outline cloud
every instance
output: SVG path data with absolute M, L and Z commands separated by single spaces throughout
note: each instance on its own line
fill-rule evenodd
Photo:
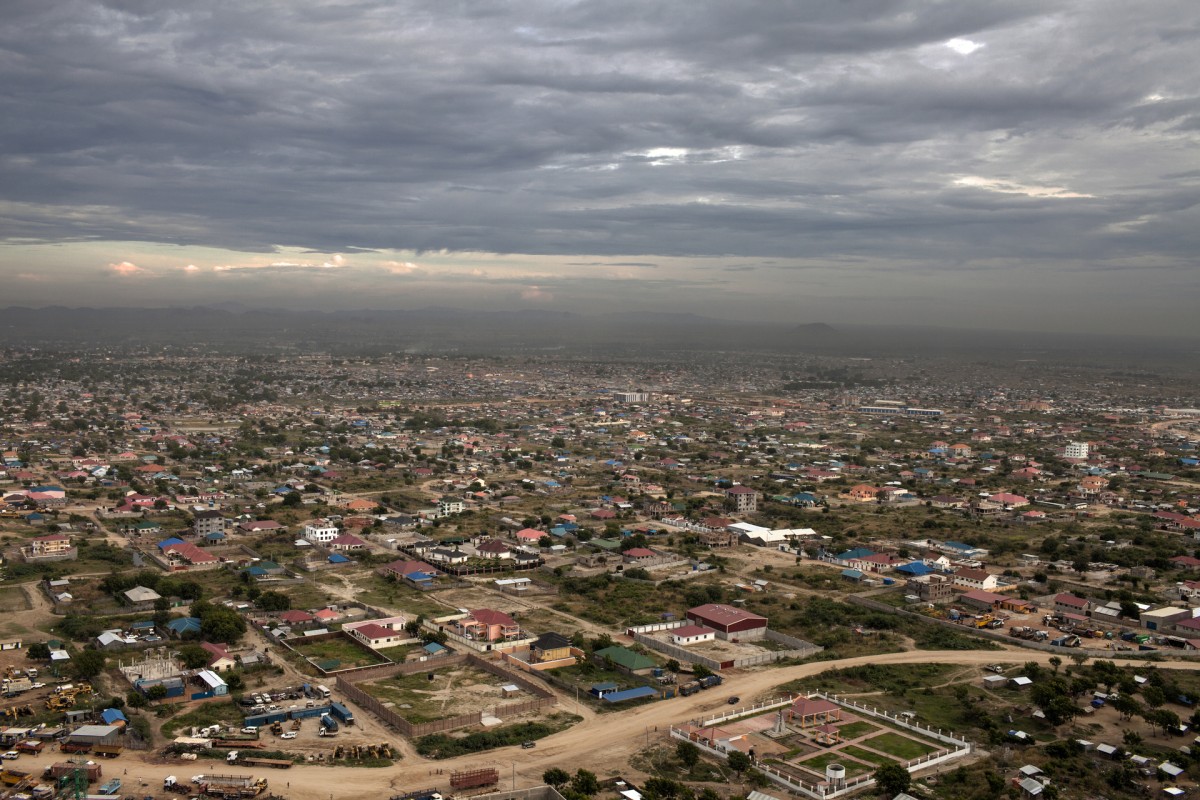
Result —
M 982 43 L 976 42 L 969 39 L 961 38 L 956 37 L 945 42 L 946 47 L 962 55 L 968 55 L 986 46 Z
M 1005 194 L 1018 194 L 1036 198 L 1049 198 L 1066 199 L 1093 198 L 1095 195 L 1071 191 L 1063 187 L 1047 186 L 1033 186 L 1007 181 L 976 176 L 966 176 L 955 179 L 954 185 L 970 188 L 977 188 Z
M 409 261 L 386 261 L 383 266 L 393 275 L 406 275 L 423 274 L 427 271 L 416 263 Z
M 870 263 L 872 279 L 902 287 L 915 266 L 949 276 L 985 270 L 1008 258 L 1046 273 L 1187 259 L 1200 249 L 1194 217 L 1200 189 L 1185 170 L 1200 122 L 1200 4 L 1187 0 L 1140 4 L 1106 0 L 994 0 L 981 4 L 928 0 L 811 4 L 775 0 L 570 3 L 548 0 L 482 6 L 419 0 L 260 0 L 253 15 L 237 4 L 64 1 L 14 4 L 0 29 L 5 145 L 0 164 L 0 270 L 15 274 L 33 243 L 52 244 L 82 264 L 105 264 L 108 251 L 178 278 L 178 263 L 202 265 L 188 291 L 238 275 L 235 292 L 273 297 L 282 276 L 320 284 L 322 299 L 335 290 L 369 295 L 372 280 L 414 304 L 433 282 L 463 284 L 473 268 L 552 290 L 560 304 L 568 295 L 549 275 L 624 276 L 640 268 L 686 283 L 717 265 L 782 261 L 779 270 L 744 271 L 737 286 L 768 301 L 807 288 L 792 270 L 830 269 L 826 278 L 853 294 Z M 507 254 L 536 265 L 522 270 L 493 260 Z M 179 252 L 153 257 L 128 244 Z
M 149 271 L 129 261 L 123 261 L 115 263 L 111 263 L 107 266 L 109 271 L 121 277 L 126 277 L 147 276 L 151 274 Z
M 550 302 L 554 300 L 554 294 L 543 289 L 537 285 L 530 285 L 521 290 L 520 295 L 521 299 L 526 301 L 539 303 Z

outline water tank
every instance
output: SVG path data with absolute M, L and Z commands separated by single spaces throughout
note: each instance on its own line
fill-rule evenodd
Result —
M 846 770 L 843 765 L 836 763 L 828 764 L 825 772 L 827 781 L 835 788 L 839 788 L 845 785 Z

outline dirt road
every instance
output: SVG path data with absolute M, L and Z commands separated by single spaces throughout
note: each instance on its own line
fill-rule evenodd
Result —
M 378 769 L 301 765 L 285 771 L 230 768 L 223 763 L 210 761 L 165 763 L 152 754 L 127 753 L 114 762 L 104 762 L 105 776 L 123 777 L 132 795 L 143 781 L 148 790 L 161 787 L 163 776 L 174 775 L 184 780 L 203 772 L 253 774 L 267 777 L 274 792 L 299 800 L 320 800 L 357 796 L 370 792 L 373 796 L 429 786 L 448 787 L 448 774 L 458 768 L 496 766 L 502 774 L 501 787 L 540 785 L 542 772 L 555 765 L 573 771 L 581 766 L 604 776 L 616 774 L 637 775 L 629 766 L 630 757 L 649 743 L 666 740 L 669 725 L 702 716 L 725 705 L 726 698 L 734 693 L 747 701 L 789 681 L 814 675 L 826 670 L 868 664 L 946 663 L 972 667 L 999 662 L 1048 662 L 1052 655 L 1022 650 L 1001 651 L 910 651 L 734 674 L 722 689 L 650 704 L 622 712 L 599 715 L 568 730 L 539 741 L 534 749 L 511 747 L 482 754 L 435 762 L 411 755 L 392 768 Z M 63 758 L 59 752 L 51 752 L 38 756 L 23 756 L 13 767 L 32 771 Z M 1168 663 L 1158 667 L 1189 670 L 1200 669 L 1200 663 Z

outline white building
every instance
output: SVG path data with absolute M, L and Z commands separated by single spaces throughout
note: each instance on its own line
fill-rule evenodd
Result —
M 691 624 L 671 630 L 670 635 L 673 644 L 683 646 L 715 640 L 716 631 L 707 627 Z
M 616 401 L 622 403 L 643 403 L 648 402 L 649 396 L 647 392 L 616 392 L 612 395 Z
M 1085 442 L 1070 442 L 1066 447 L 1064 451 L 1064 458 L 1071 459 L 1079 459 L 1086 460 L 1089 456 L 1089 443 Z
M 328 520 L 324 519 L 316 519 L 304 524 L 303 538 L 311 543 L 327 543 L 338 537 L 341 533 L 335 525 Z

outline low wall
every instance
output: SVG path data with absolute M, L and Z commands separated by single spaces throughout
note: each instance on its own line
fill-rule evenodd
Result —
M 856 595 L 850 595 L 845 599 L 849 603 L 874 610 L 898 615 L 920 620 L 926 623 L 940 625 L 970 635 L 1004 644 L 1060 655 L 1081 655 L 1090 658 L 1115 659 L 1155 659 L 1165 655 L 1186 660 L 1200 660 L 1200 651 L 1172 650 L 1136 651 L 1098 650 L 1080 647 L 1061 647 L 1042 642 L 1023 640 L 991 630 L 973 628 L 950 621 L 935 618 Z
M 972 748 L 970 743 L 947 732 L 926 727 L 918 722 L 859 704 L 833 695 L 818 692 L 805 696 L 822 698 L 851 709 L 861 715 L 887 720 L 889 724 L 906 729 L 948 745 L 949 749 L 937 751 L 903 763 L 908 772 L 914 772 L 968 755 Z M 796 775 L 768 764 L 759 762 L 754 765 L 772 781 L 792 791 L 820 800 L 844 796 L 874 783 L 873 773 L 867 773 L 847 780 L 839 786 L 806 781 Z M 700 729 L 744 716 L 790 705 L 795 698 L 787 697 L 753 706 L 736 709 L 693 724 Z M 670 735 L 674 738 L 690 742 L 702 750 L 718 758 L 727 759 L 728 753 L 706 738 L 671 726 Z
M 674 629 L 690 623 L 690 621 L 673 621 L 650 624 L 627 629 L 627 634 L 637 642 L 677 660 L 701 665 L 713 671 L 771 663 L 791 658 L 802 659 L 821 652 L 822 648 L 806 641 L 767 629 L 758 638 L 776 642 L 796 649 L 785 651 L 768 651 L 731 660 L 721 661 L 649 635 L 648 633 Z
M 507 683 L 514 683 L 536 697 L 498 706 L 491 712 L 500 719 L 506 719 L 557 705 L 557 698 L 549 689 L 501 666 L 497 663 L 480 658 L 473 654 L 458 654 L 428 662 L 415 662 L 362 668 L 349 675 L 339 675 L 336 680 L 337 688 L 348 698 L 408 738 L 412 738 L 481 724 L 484 713 L 480 711 L 424 723 L 411 723 L 400 714 L 357 686 L 358 682 L 431 671 L 447 666 L 457 666 L 465 663 L 494 675 Z

